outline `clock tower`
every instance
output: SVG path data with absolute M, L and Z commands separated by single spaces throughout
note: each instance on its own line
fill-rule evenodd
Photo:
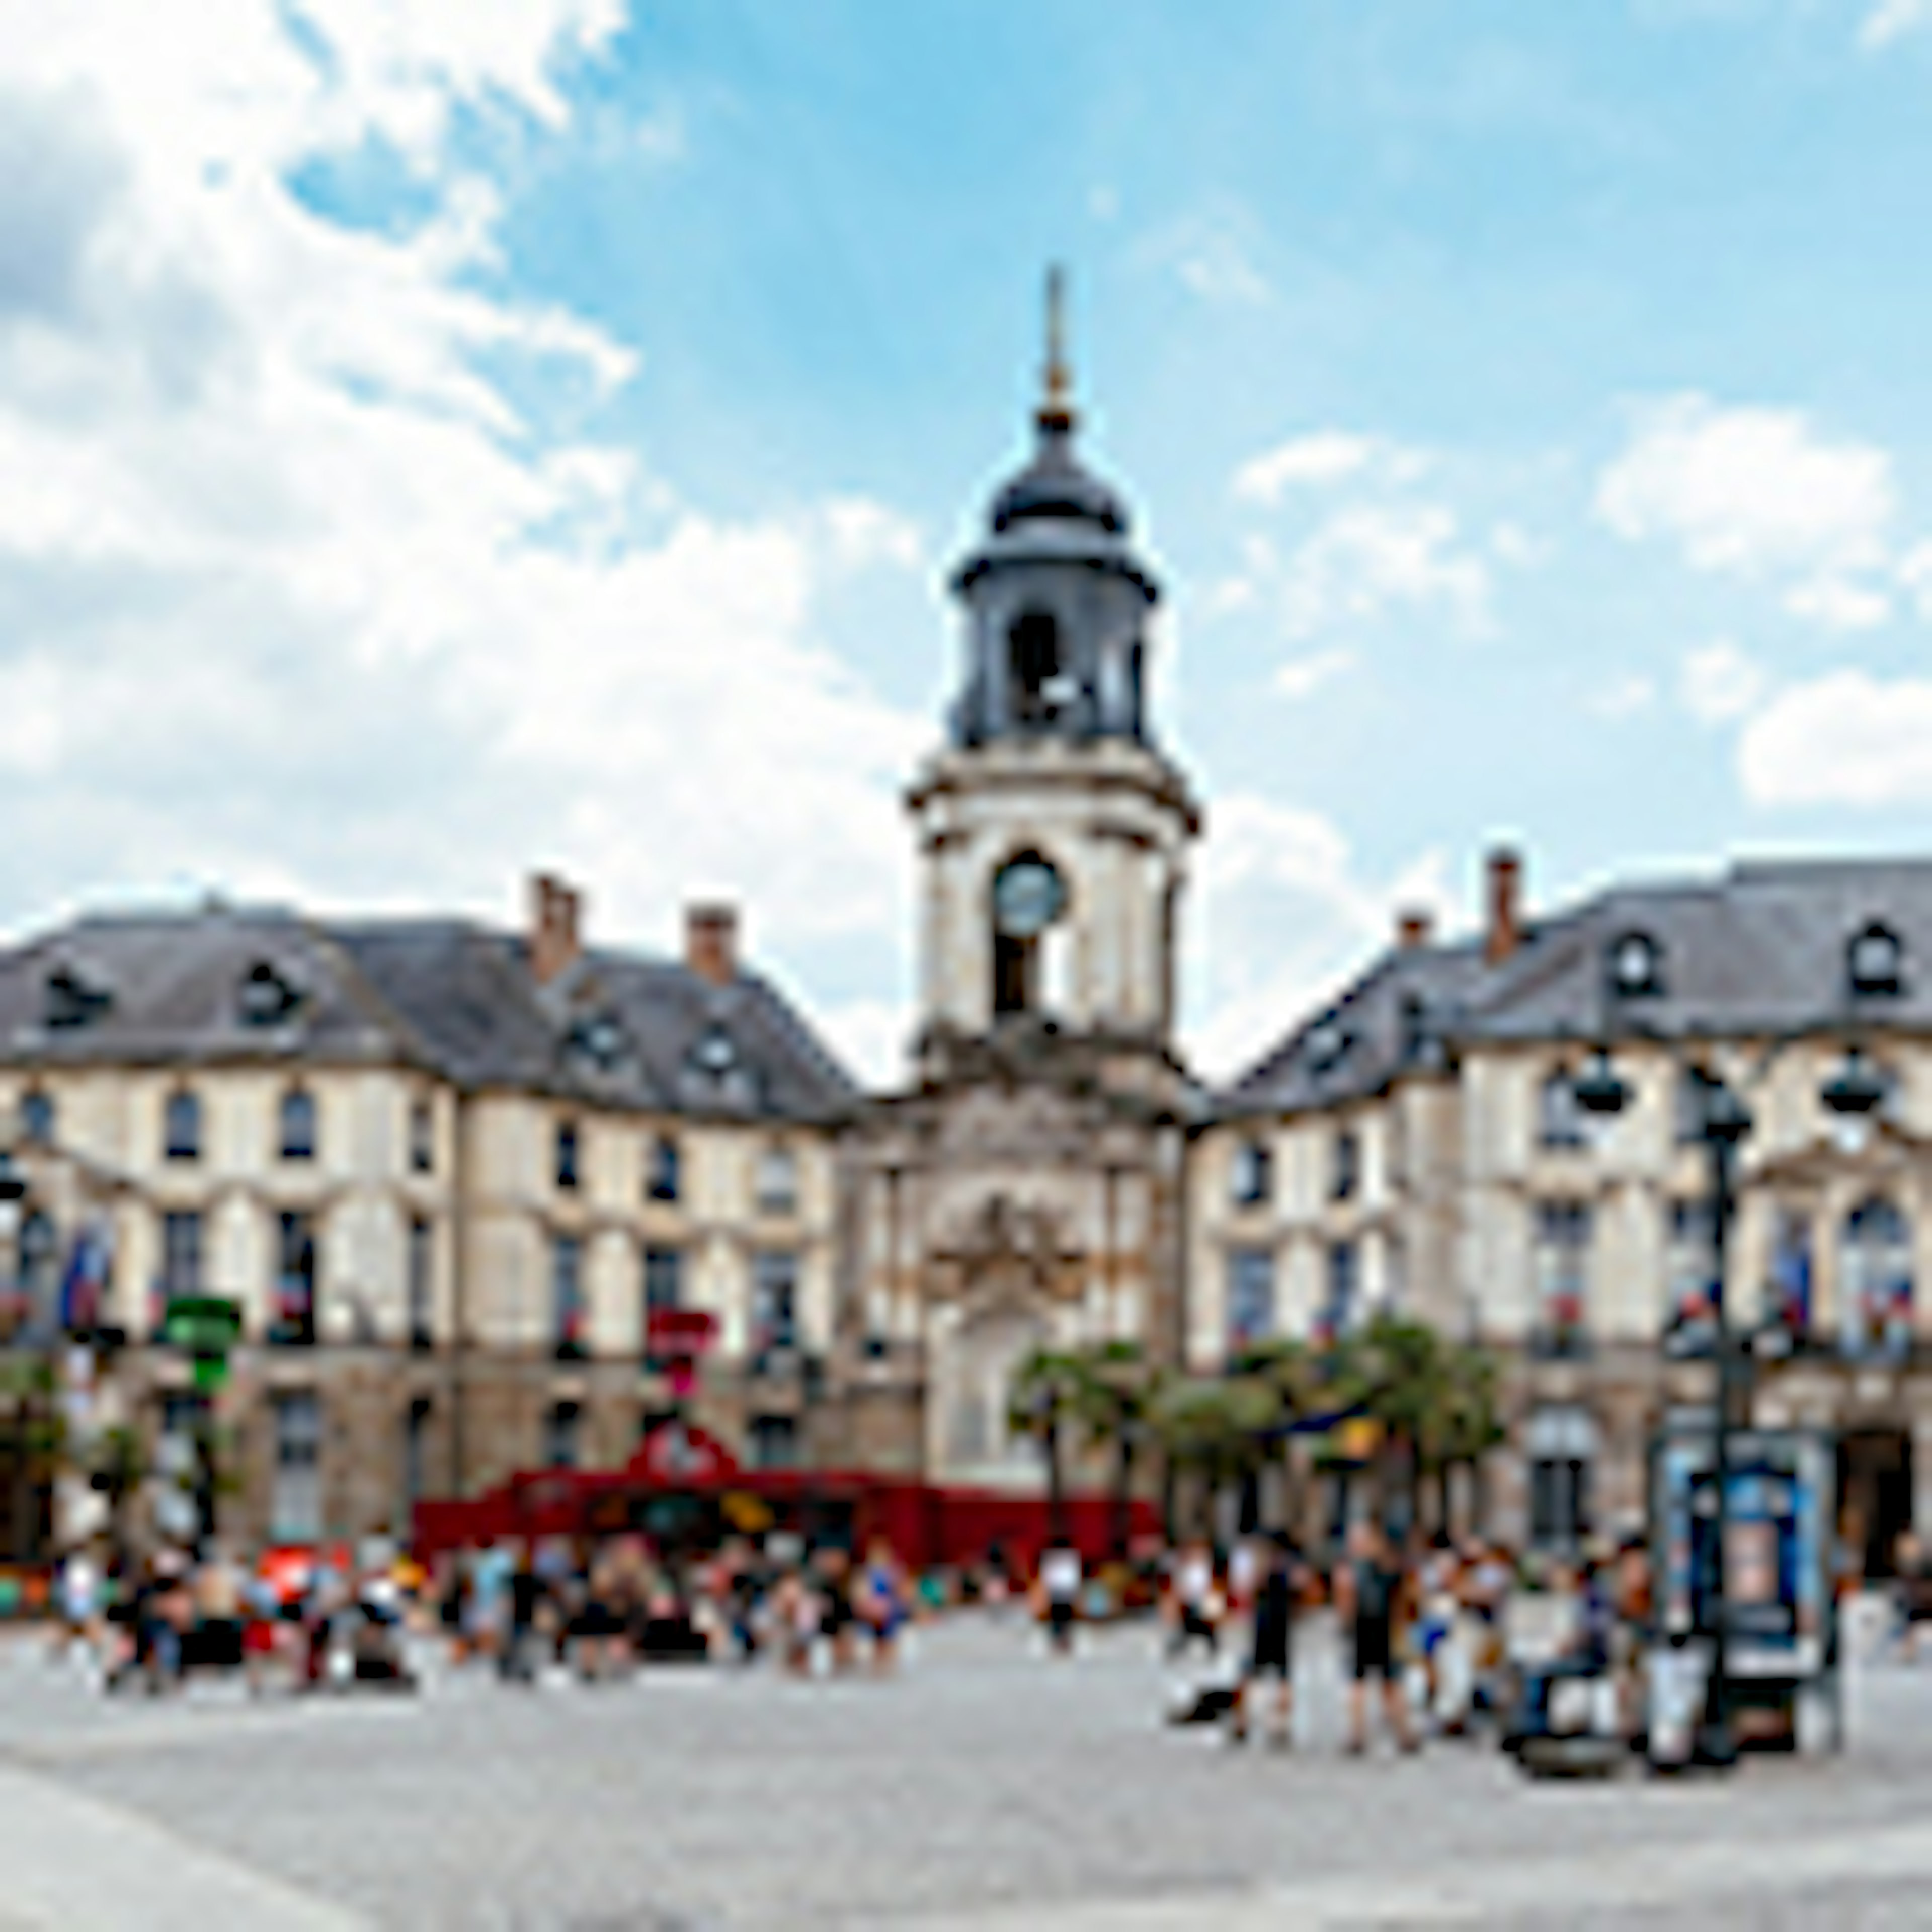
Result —
M 1174 1048 L 1179 916 L 1187 853 L 1201 818 L 1184 778 L 1156 742 L 1147 686 L 1157 584 L 1130 544 L 1126 508 L 1077 458 L 1057 275 L 1050 279 L 1045 384 L 1029 460 L 994 497 L 984 532 L 952 579 L 964 619 L 963 662 L 945 737 L 907 793 L 922 854 L 920 1017 L 908 1088 L 875 1102 L 848 1145 L 850 1232 L 840 1294 L 841 1454 L 859 1465 L 903 1468 L 932 1480 L 1037 1489 L 1044 1474 L 1036 1445 L 1012 1425 L 1016 1371 L 1035 1350 L 1130 1340 L 1151 1364 L 1178 1362 L 1184 1329 L 1180 1204 L 1186 1132 L 1202 1100 Z
M 946 746 L 928 763 L 908 794 L 923 855 L 920 1068 L 940 1082 L 977 1061 L 989 1043 L 1042 1037 L 1080 1040 L 1113 1062 L 1125 1054 L 1172 1062 L 1178 915 L 1187 848 L 1200 818 L 1182 776 L 1157 746 L 1148 700 L 1150 622 L 1160 594 L 1153 575 L 1132 548 L 1125 505 L 1078 460 L 1061 336 L 1058 274 L 1050 280 L 1045 387 L 1031 459 L 994 496 L 986 532 L 952 579 L 965 616 L 964 663 Z

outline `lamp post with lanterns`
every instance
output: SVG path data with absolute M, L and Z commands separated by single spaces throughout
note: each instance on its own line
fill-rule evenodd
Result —
M 1734 1766 L 1738 1748 L 1732 1718 L 1727 1646 L 1731 1620 L 1726 1596 L 1730 1477 L 1734 1430 L 1750 1426 L 1751 1363 L 1748 1348 L 1730 1323 L 1726 1281 L 1730 1232 L 1736 1211 L 1738 1148 L 1753 1129 L 1752 1117 L 1741 1099 L 1720 1077 L 1695 1069 L 1700 1100 L 1697 1137 L 1706 1151 L 1713 1286 L 1712 1350 L 1717 1378 L 1712 1446 L 1714 1555 L 1707 1599 L 1713 1653 L 1704 1711 L 1695 1744 L 1699 1760 L 1718 1768 Z M 1887 1090 L 1882 1076 L 1852 1043 L 1839 1071 L 1821 1085 L 1819 1100 L 1833 1114 L 1845 1120 L 1868 1117 L 1883 1103 Z M 1572 1084 L 1577 1105 L 1600 1120 L 1616 1118 L 1629 1102 L 1629 1088 L 1613 1066 L 1607 1046 L 1600 1046 Z

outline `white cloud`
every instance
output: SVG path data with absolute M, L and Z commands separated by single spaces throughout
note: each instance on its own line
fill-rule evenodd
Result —
M 1251 794 L 1235 794 L 1215 802 L 1214 831 L 1200 860 L 1203 902 L 1190 928 L 1190 970 L 1201 1020 L 1191 1030 L 1190 1050 L 1210 1078 L 1225 1078 L 1255 1058 L 1390 943 L 1396 909 L 1420 906 L 1445 922 L 1455 910 L 1444 854 L 1428 851 L 1385 882 L 1360 877 L 1346 836 L 1325 816 Z
M 1640 715 L 1652 707 L 1657 694 L 1654 680 L 1647 675 L 1631 671 L 1614 676 L 1590 693 L 1585 700 L 1587 709 L 1594 715 L 1610 721 L 1619 722 Z
M 1932 0 L 1877 0 L 1860 26 L 1859 44 L 1869 49 L 1879 49 L 1912 32 L 1932 26 Z
M 1675 542 L 1694 568 L 1778 579 L 1792 614 L 1837 629 L 1882 622 L 1888 606 L 1868 575 L 1885 565 L 1895 500 L 1890 458 L 1867 443 L 1828 441 L 1818 434 L 1802 411 L 1756 406 L 1722 407 L 1699 395 L 1674 397 L 1644 411 L 1629 446 L 1600 477 L 1595 506 L 1603 522 L 1624 539 Z
M 1298 702 L 1312 697 L 1320 688 L 1352 670 L 1358 662 L 1357 653 L 1346 648 L 1335 647 L 1284 662 L 1277 669 L 1271 682 L 1276 694 L 1291 702 Z
M 1739 740 L 1739 776 L 1747 796 L 1754 803 L 1767 806 L 1846 805 L 1865 807 L 1932 803 L 1932 680 L 1909 678 L 1885 680 L 1857 670 L 1845 670 L 1785 688 L 1752 718 Z
M 1349 506 L 1329 517 L 1280 565 L 1274 586 L 1284 632 L 1292 638 L 1309 639 L 1342 626 L 1372 620 L 1393 607 L 1440 613 L 1460 630 L 1474 633 L 1487 628 L 1491 578 L 1488 566 L 1478 551 L 1462 547 L 1459 520 L 1447 506 L 1430 503 L 1400 502 Z
M 200 0 L 191 8 L 0 0 L 8 94 L 0 103 L 0 172 L 10 129 L 30 130 L 35 187 L 0 206 L 0 759 L 16 837 L 0 854 L 0 904 L 26 920 L 82 888 L 202 878 L 332 904 L 433 902 L 500 912 L 528 863 L 558 862 L 586 880 L 604 932 L 664 932 L 687 891 L 730 890 L 780 950 L 852 934 L 897 944 L 908 871 L 893 794 L 930 725 L 880 703 L 824 646 L 816 631 L 820 594 L 855 569 L 921 569 L 920 534 L 889 507 L 850 496 L 755 521 L 708 518 L 622 448 L 555 430 L 505 374 L 539 368 L 580 403 L 630 378 L 636 352 L 571 312 L 497 292 L 498 190 L 456 166 L 445 140 L 460 104 L 554 129 L 569 116 L 568 69 L 606 46 L 622 19 L 617 1 L 313 0 L 297 13 L 268 0 Z M 331 222 L 290 189 L 295 165 L 374 139 L 391 144 L 416 174 L 431 213 L 403 232 Z
M 1680 669 L 1679 694 L 1684 709 L 1700 723 L 1713 725 L 1735 722 L 1757 708 L 1766 694 L 1768 681 L 1762 667 L 1730 640 L 1719 640 L 1687 652 Z
M 1235 497 L 1272 507 L 1292 488 L 1331 486 L 1346 481 L 1378 480 L 1404 482 L 1420 476 L 1426 467 L 1426 458 L 1420 452 L 1370 436 L 1331 429 L 1293 438 L 1244 463 L 1235 472 L 1230 486 Z

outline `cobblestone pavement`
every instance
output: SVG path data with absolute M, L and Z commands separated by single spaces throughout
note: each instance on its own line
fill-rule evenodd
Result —
M 758 1672 L 657 1672 L 628 1685 L 504 1690 L 479 1675 L 435 1682 L 419 1699 L 248 1702 L 219 1688 L 163 1702 L 102 1699 L 33 1644 L 0 1652 L 0 1927 L 480 1928 L 519 1932 L 692 1932 L 855 1926 L 926 1932 L 966 1925 L 1054 1932 L 1170 1932 L 1319 1925 L 1902 1926 L 1932 1923 L 1932 1667 L 1876 1666 L 1853 1682 L 1851 1750 L 1840 1760 L 1754 1761 L 1734 1780 L 1531 1785 L 1489 1746 L 1436 1744 L 1418 1760 L 1338 1754 L 1339 1688 L 1325 1642 L 1302 1645 L 1300 1732 L 1292 1754 L 1246 1750 L 1159 1721 L 1170 1682 L 1144 1629 L 1102 1634 L 1070 1664 L 1048 1660 L 1022 1626 L 965 1619 L 929 1633 L 898 1680 L 802 1684 Z

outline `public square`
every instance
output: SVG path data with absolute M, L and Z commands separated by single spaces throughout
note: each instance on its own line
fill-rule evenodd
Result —
M 169 1700 L 104 1697 L 27 1637 L 10 1640 L 0 1665 L 0 1924 L 9 1932 L 110 1928 L 458 1928 L 520 1932 L 692 1932 L 852 1926 L 1126 1932 L 1368 1925 L 1892 1927 L 1924 1923 L 1932 1867 L 1932 1670 L 1882 1660 L 1851 1672 L 1845 1756 L 1750 1760 L 1736 1778 L 1531 1784 L 1489 1743 L 1432 1743 L 1419 1759 L 1341 1754 L 1339 1684 L 1327 1629 L 1312 1624 L 1300 1645 L 1296 1748 L 1280 1754 L 1160 1721 L 1172 1683 L 1149 1624 L 1086 1634 L 1076 1660 L 1049 1660 L 1028 1624 L 973 1614 L 927 1629 L 900 1677 L 800 1682 L 766 1670 L 657 1668 L 622 1684 L 504 1688 L 481 1671 L 434 1678 L 421 1696 L 248 1700 L 235 1688 L 196 1686 Z

